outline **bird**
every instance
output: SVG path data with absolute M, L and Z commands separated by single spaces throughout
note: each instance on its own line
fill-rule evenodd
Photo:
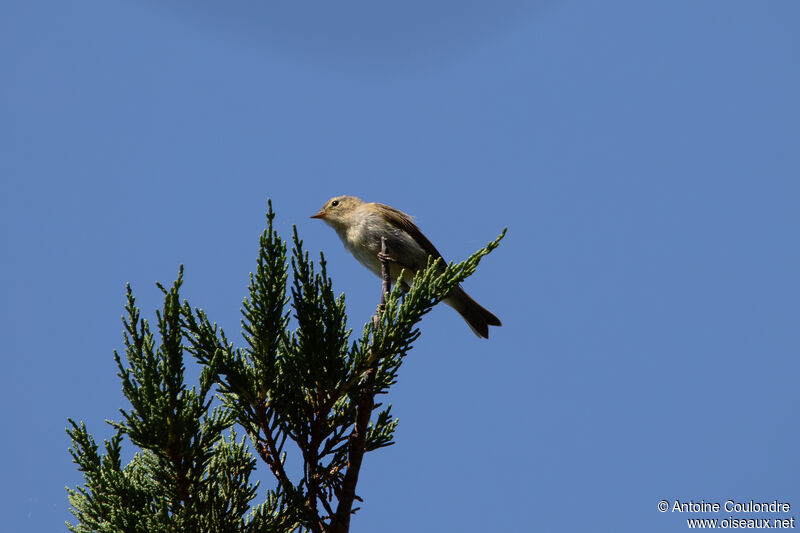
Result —
M 381 276 L 381 236 L 386 240 L 386 253 L 383 257 L 389 261 L 389 275 L 396 283 L 402 270 L 406 272 L 401 282 L 407 289 L 417 272 L 424 270 L 430 257 L 441 258 L 441 254 L 406 213 L 384 204 L 366 202 L 354 196 L 345 196 L 332 197 L 310 218 L 321 219 L 335 230 L 347 250 L 364 266 L 377 275 Z M 458 285 L 443 301 L 459 313 L 473 332 L 480 338 L 488 338 L 490 326 L 502 326 L 501 321 L 491 312 L 476 302 Z

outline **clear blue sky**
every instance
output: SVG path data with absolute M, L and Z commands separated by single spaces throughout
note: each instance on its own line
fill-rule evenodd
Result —
M 447 259 L 461 260 L 509 226 L 508 237 L 465 285 L 469 292 L 504 321 L 487 342 L 475 338 L 452 309 L 442 307 L 427 316 L 390 399 L 400 420 L 396 446 L 366 457 L 359 489 L 365 501 L 353 524 L 355 532 L 460 531 L 684 531 L 686 515 L 658 512 L 658 500 L 788 500 L 799 518 L 800 292 L 800 3 L 794 0 L 454 2 L 327 2 L 297 8 L 297 3 L 138 0 L 28 1 L 5 2 L 0 9 L 0 152 L 3 296 L 0 300 L 4 380 L 0 395 L 4 432 L 0 497 L 7 532 L 61 531 L 68 515 L 65 488 L 82 480 L 67 452 L 66 417 L 84 420 L 98 438 L 110 434 L 103 421 L 125 406 L 111 353 L 121 342 L 124 284 L 130 281 L 148 318 L 160 300 L 154 281 L 172 282 L 181 263 L 187 267 L 183 294 L 238 338 L 239 308 L 255 259 L 268 196 L 274 201 L 279 231 L 288 238 L 295 223 L 312 254 L 324 250 L 337 292 L 346 292 L 352 326 L 359 329 L 375 309 L 379 281 L 347 254 L 331 229 L 310 217 L 328 197 L 346 192 L 410 212 Z

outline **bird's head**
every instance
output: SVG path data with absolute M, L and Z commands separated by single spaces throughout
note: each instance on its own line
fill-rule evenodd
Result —
M 310 217 L 321 219 L 333 227 L 346 227 L 358 208 L 365 204 L 362 200 L 353 196 L 338 196 L 327 201 L 317 213 Z

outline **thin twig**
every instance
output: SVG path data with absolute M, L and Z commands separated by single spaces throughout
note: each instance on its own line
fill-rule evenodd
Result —
M 323 493 L 319 493 L 318 496 L 329 517 L 333 517 L 333 511 L 328 501 L 328 500 Z
M 307 449 L 303 451 L 306 474 L 306 484 L 308 488 L 308 492 L 305 504 L 308 511 L 309 516 L 318 517 L 317 499 L 319 495 L 318 456 L 318 450 L 320 443 L 320 428 L 322 421 L 322 417 L 327 415 L 317 408 L 310 429 L 309 439 L 307 445 Z M 322 531 L 322 524 L 317 524 L 318 530 Z
M 270 429 L 270 425 L 266 415 L 266 409 L 262 402 L 257 407 L 257 411 L 261 428 L 264 434 L 264 445 L 258 449 L 261 456 L 267 463 L 273 473 L 286 493 L 290 495 L 294 488 L 284 470 L 280 458 L 276 445 L 275 440 Z
M 384 312 L 386 304 L 386 297 L 389 293 L 391 289 L 391 281 L 388 262 L 386 259 L 386 246 L 385 237 L 381 236 L 381 271 L 382 287 L 378 314 L 373 317 L 373 323 L 377 328 L 379 320 L 379 316 Z
M 364 384 L 356 403 L 356 419 L 354 428 L 349 437 L 349 457 L 348 466 L 343 481 L 336 513 L 331 519 L 330 533 L 347 533 L 349 529 L 353 503 L 356 498 L 355 490 L 365 449 L 367 431 L 371 413 L 375 406 L 374 397 L 374 383 L 380 354 L 375 353 L 376 348 L 373 334 L 373 339 L 371 363 L 364 375 Z M 391 281 L 386 253 L 386 243 L 385 238 L 381 236 L 381 253 L 379 257 L 381 264 L 382 292 L 377 313 L 373 318 L 374 329 L 377 330 L 380 320 L 380 315 L 384 312 L 386 303 L 386 295 L 390 292 Z

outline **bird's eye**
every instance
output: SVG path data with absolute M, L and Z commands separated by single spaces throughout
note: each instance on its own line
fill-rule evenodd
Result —
M 337 200 L 335 200 L 331 202 L 331 207 L 335 207 L 339 205 L 339 201 Z

